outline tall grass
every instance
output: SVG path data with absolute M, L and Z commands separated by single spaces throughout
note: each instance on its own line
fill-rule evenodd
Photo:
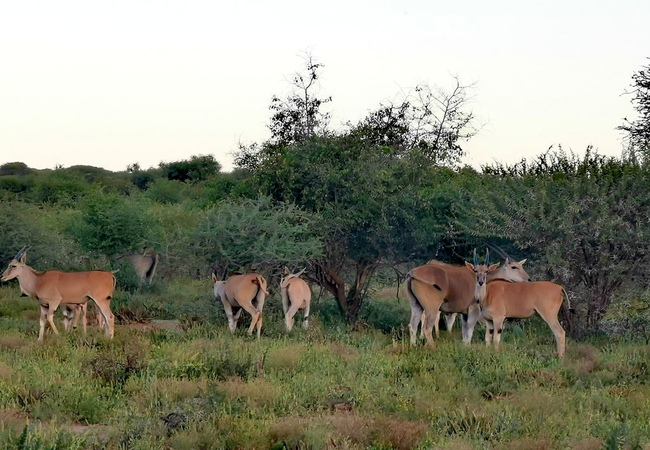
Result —
M 349 330 L 337 317 L 331 303 L 323 299 L 313 308 L 309 330 L 297 329 L 286 335 L 277 298 L 269 298 L 261 341 L 247 335 L 243 328 L 230 335 L 222 310 L 212 300 L 208 281 L 174 282 L 116 294 L 114 306 L 124 320 L 117 327 L 115 340 L 107 340 L 95 327 L 84 337 L 79 330 L 58 336 L 47 334 L 44 345 L 37 344 L 38 316 L 36 302 L 21 296 L 15 286 L 0 287 L 0 447 L 37 449 L 126 448 L 144 449 L 247 448 L 303 449 L 420 448 L 644 448 L 650 435 L 650 351 L 643 340 L 569 342 L 565 360 L 555 359 L 553 335 L 543 322 L 536 320 L 507 324 L 501 351 L 486 349 L 480 338 L 470 346 L 461 345 L 459 329 L 437 341 L 435 349 L 408 346 L 406 301 L 378 293 L 363 312 L 364 325 Z M 135 323 L 153 318 L 179 320 L 173 323 Z

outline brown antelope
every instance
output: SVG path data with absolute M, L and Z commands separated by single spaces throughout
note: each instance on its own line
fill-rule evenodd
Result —
M 474 300 L 476 280 L 475 275 L 468 265 L 464 266 L 449 265 L 438 261 L 431 261 L 425 265 L 417 267 L 411 270 L 406 276 L 407 293 L 411 306 L 411 320 L 409 326 L 411 344 L 415 346 L 417 335 L 417 330 L 423 314 L 428 318 L 436 318 L 439 311 L 446 313 L 461 313 L 463 342 L 467 344 L 471 342 L 474 328 L 480 316 L 478 306 Z M 491 280 L 498 278 L 516 282 L 522 282 L 531 281 L 523 266 L 524 261 L 514 262 L 507 257 L 505 265 L 493 271 L 490 275 Z M 428 345 L 433 346 L 432 332 L 436 320 L 424 320 L 422 324 Z M 478 257 L 474 251 L 474 265 L 478 265 Z M 489 250 L 487 258 L 489 262 Z
M 304 273 L 305 269 L 296 274 L 291 274 L 288 268 L 285 267 L 284 277 L 282 278 L 280 283 L 283 309 L 285 316 L 285 320 L 287 332 L 291 332 L 294 322 L 294 315 L 299 311 L 303 311 L 303 322 L 302 324 L 304 329 L 308 329 L 308 319 L 310 310 L 311 294 L 309 285 L 299 277 Z
M 159 255 L 154 253 L 146 253 L 142 255 L 136 254 L 123 256 L 118 259 L 122 261 L 129 261 L 132 265 L 141 282 L 151 284 L 159 261 Z
M 111 272 L 103 271 L 92 271 L 68 273 L 54 270 L 39 273 L 30 267 L 26 265 L 26 254 L 27 248 L 24 247 L 13 259 L 3 274 L 1 280 L 6 281 L 17 278 L 22 292 L 38 301 L 41 305 L 40 328 L 38 340 L 43 341 L 46 322 L 49 323 L 54 333 L 59 334 L 52 317 L 59 305 L 85 305 L 89 299 L 93 300 L 104 318 L 105 330 L 106 335 L 112 338 L 114 334 L 114 317 L 110 309 L 110 302 L 115 285 L 115 277 Z
M 236 328 L 242 309 L 246 310 L 252 317 L 252 321 L 248 331 L 250 335 L 257 325 L 257 337 L 260 339 L 262 323 L 262 313 L 265 297 L 268 293 L 266 289 L 267 283 L 263 276 L 255 273 L 240 275 L 234 275 L 224 281 L 218 281 L 216 276 L 213 272 L 212 277 L 215 300 L 219 298 L 223 305 L 228 319 L 230 332 L 234 332 Z M 234 314 L 232 310 L 236 310 Z
M 481 315 L 487 321 L 486 345 L 490 346 L 493 338 L 495 349 L 499 347 L 503 328 L 503 324 L 506 318 L 527 318 L 532 316 L 537 312 L 551 328 L 556 340 L 558 357 L 563 357 L 565 352 L 565 332 L 558 320 L 558 314 L 565 295 L 569 303 L 568 295 L 562 286 L 548 281 L 541 281 L 526 283 L 512 283 L 502 280 L 488 280 L 490 274 L 495 268 L 482 265 L 473 268 L 476 275 L 476 293 Z

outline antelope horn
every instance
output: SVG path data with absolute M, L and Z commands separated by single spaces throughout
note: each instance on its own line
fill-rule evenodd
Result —
M 476 248 L 474 248 L 473 257 L 474 255 L 474 266 L 478 266 L 479 264 Z
M 30 247 L 26 246 L 24 246 L 16 255 L 14 258 L 14 260 L 20 260 L 20 259 L 26 252 Z
M 500 256 L 505 259 L 507 256 L 503 250 L 499 247 L 495 246 L 491 244 L 488 244 L 489 249 L 490 248 Z
M 491 248 L 492 248 L 493 251 L 497 252 L 500 256 L 506 260 L 514 261 L 514 259 L 507 254 L 502 248 L 498 246 L 494 246 L 490 244 L 487 245 Z
M 306 270 L 306 266 L 305 268 L 303 268 L 300 272 L 296 274 L 296 277 L 300 277 Z
M 485 265 L 489 267 L 489 258 L 490 260 L 489 248 L 486 248 L 486 254 Z

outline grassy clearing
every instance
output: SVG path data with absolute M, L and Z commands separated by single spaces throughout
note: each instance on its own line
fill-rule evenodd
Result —
M 38 325 L 35 301 L 20 296 L 15 286 L 0 288 L 0 447 L 39 449 L 124 448 L 145 449 L 248 448 L 273 449 L 449 448 L 630 449 L 647 447 L 650 430 L 650 350 L 645 343 L 603 341 L 569 342 L 565 361 L 555 359 L 552 333 L 538 320 L 507 324 L 502 351 L 486 350 L 479 336 L 471 347 L 461 345 L 458 329 L 450 339 L 445 333 L 434 350 L 409 347 L 404 325 L 408 319 L 408 304 L 381 295 L 363 311 L 367 324 L 349 332 L 331 312 L 332 305 L 323 301 L 313 309 L 310 331 L 297 329 L 288 337 L 284 332 L 277 299 L 270 299 L 261 342 L 240 332 L 229 335 L 222 312 L 212 304 L 207 283 L 177 283 L 143 293 L 118 294 L 116 305 L 124 316 L 138 310 L 150 317 L 182 319 L 171 324 L 117 325 L 115 340 L 108 341 L 95 328 L 86 338 L 78 332 L 56 336 L 47 333 L 44 345 L 35 343 Z

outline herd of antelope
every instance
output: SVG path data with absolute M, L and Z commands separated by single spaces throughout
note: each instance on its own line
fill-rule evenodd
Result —
M 438 338 L 440 313 L 444 314 L 448 331 L 452 329 L 457 313 L 462 315 L 462 341 L 468 345 L 471 341 L 475 325 L 479 320 L 486 325 L 485 343 L 499 348 L 505 318 L 529 318 L 537 312 L 548 324 L 556 339 L 558 357 L 565 354 L 565 333 L 557 318 L 566 292 L 560 285 L 545 281 L 533 282 L 523 268 L 524 260 L 517 262 L 504 254 L 505 264 L 489 264 L 489 250 L 484 265 L 479 264 L 475 249 L 473 264 L 466 262 L 464 266 L 452 265 L 433 260 L 408 272 L 406 276 L 406 289 L 411 308 L 411 318 L 409 326 L 411 344 L 416 345 L 418 326 L 429 346 L 434 346 L 432 334 L 434 329 Z M 68 273 L 54 270 L 39 272 L 26 265 L 27 248 L 23 247 L 12 260 L 1 278 L 2 282 L 17 278 L 22 293 L 37 300 L 41 306 L 39 341 L 43 341 L 46 322 L 57 335 L 57 328 L 53 320 L 54 313 L 60 305 L 64 313 L 63 326 L 67 331 L 74 320 L 75 329 L 81 316 L 85 334 L 87 303 L 90 299 L 96 305 L 98 320 L 106 335 L 112 338 L 114 334 L 114 317 L 109 306 L 116 283 L 114 273 L 106 271 L 92 271 Z M 263 304 L 268 293 L 266 279 L 256 272 L 242 275 L 233 275 L 223 281 L 218 281 L 216 275 L 212 275 L 214 298 L 222 303 L 227 317 L 230 331 L 235 332 L 242 310 L 251 315 L 250 335 L 257 329 L 257 338 L 261 336 Z M 308 328 L 311 294 L 309 286 L 301 277 L 305 270 L 293 274 L 286 267 L 280 285 L 286 329 L 291 332 L 296 313 L 303 311 L 303 328 Z M 130 257 L 142 280 L 150 283 L 158 261 L 157 257 L 147 259 Z

